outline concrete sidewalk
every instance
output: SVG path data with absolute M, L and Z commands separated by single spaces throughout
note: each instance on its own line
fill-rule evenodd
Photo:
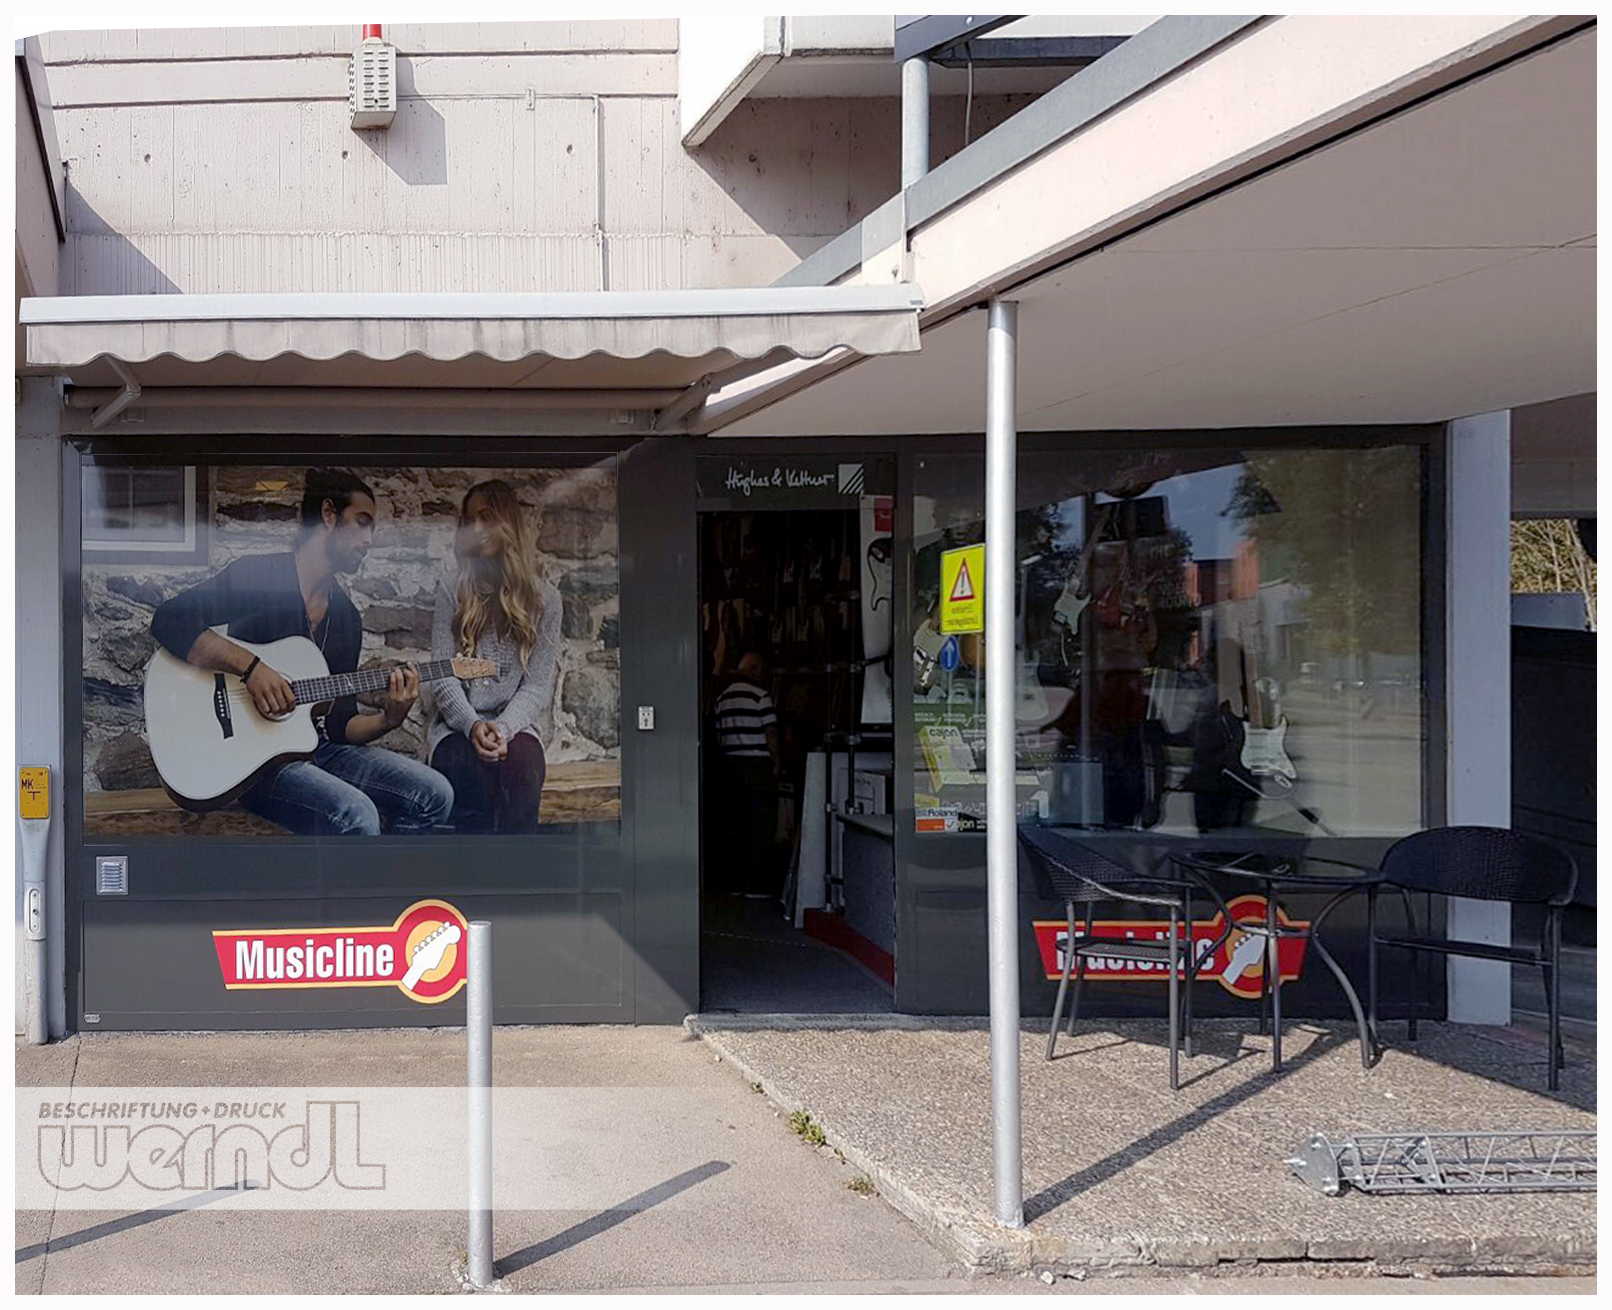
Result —
M 1026 1034 L 1026 1124 L 1043 1126 L 1036 1099 L 1052 1087 L 1080 1129 L 1073 1135 L 1102 1156 L 1088 1176 L 1097 1209 L 1047 1183 L 1068 1173 L 1069 1143 L 1031 1141 L 1032 1268 L 1001 1270 L 958 1234 L 988 1233 L 989 1134 L 981 1123 L 984 1032 L 977 1021 L 948 1023 L 874 1015 L 857 1020 L 772 1021 L 740 1032 L 726 1015 L 707 1043 L 680 1028 L 499 1028 L 494 1040 L 497 1086 L 640 1091 L 679 1110 L 624 1122 L 608 1141 L 555 1140 L 547 1154 L 614 1198 L 602 1206 L 498 1212 L 493 1239 L 498 1272 L 509 1290 L 531 1292 L 923 1293 L 1292 1292 L 1296 1284 L 1272 1270 L 1305 1271 L 1304 1292 L 1593 1292 L 1593 1198 L 1498 1198 L 1547 1203 L 1558 1245 L 1536 1255 L 1574 1254 L 1568 1278 L 1364 1277 L 1384 1268 L 1371 1260 L 1293 1261 L 1205 1269 L 1190 1258 L 1212 1234 L 1199 1222 L 1242 1206 L 1239 1233 L 1270 1226 L 1276 1241 L 1290 1241 L 1295 1216 L 1345 1214 L 1295 1184 L 1265 1178 L 1270 1204 L 1248 1202 L 1240 1190 L 1249 1162 L 1270 1168 L 1256 1150 L 1243 1162 L 1181 1153 L 1173 1132 L 1235 1113 L 1239 1143 L 1268 1116 L 1290 1121 L 1282 1096 L 1302 1093 L 1307 1077 L 1354 1052 L 1294 1038 L 1295 1070 L 1286 1086 L 1251 1077 L 1259 1095 L 1233 1108 L 1215 1077 L 1227 1043 L 1216 1041 L 1191 1070 L 1207 1078 L 1177 1105 L 1163 1088 L 1162 1050 L 1136 1042 L 1100 1094 L 1085 1086 L 1092 1061 L 1060 1061 L 1039 1073 L 1038 1036 Z M 465 1215 L 450 1210 L 271 1212 L 203 1206 L 185 1211 L 18 1210 L 14 1284 L 18 1293 L 452 1292 L 465 1246 Z M 26 1087 L 352 1087 L 462 1087 L 465 1036 L 461 1029 L 345 1033 L 88 1035 L 43 1048 L 15 1047 L 19 1105 Z M 1094 1243 L 1121 1229 L 1147 1246 L 1156 1263 L 1066 1259 L 1073 1216 Z M 827 1127 L 828 1144 L 813 1148 L 791 1129 L 788 1111 L 804 1106 Z M 1460 1260 L 1387 1262 L 1395 1275 L 1474 1267 Z M 630 1151 L 634 1178 L 655 1177 L 651 1195 L 611 1167 Z M 1502 1086 L 1483 1105 L 1540 1108 Z M 1593 1074 L 1577 1068 L 1568 1084 L 1580 1101 L 1593 1092 Z M 1100 1150 L 1090 1125 L 1133 1135 Z M 1136 1137 L 1135 1126 L 1165 1110 L 1164 1131 Z M 1368 1088 L 1383 1094 L 1408 1085 L 1399 1070 Z M 1353 1221 L 1374 1233 L 1381 1213 L 1374 1202 Z M 871 1173 L 884 1197 L 847 1185 Z M 1173 1266 L 1158 1237 L 1177 1234 Z M 1167 1212 L 1181 1217 L 1169 1231 L 1157 1222 Z M 953 1218 L 937 1225 L 937 1199 Z M 1234 1065 L 1240 1080 L 1258 1058 Z
M 494 1079 L 500 1087 L 657 1088 L 696 1108 L 671 1132 L 646 1132 L 641 1124 L 622 1122 L 619 1137 L 633 1149 L 635 1177 L 647 1170 L 667 1182 L 665 1203 L 644 1200 L 636 1183 L 624 1186 L 619 1208 L 501 1212 L 495 1217 L 494 1248 L 498 1272 L 513 1291 L 579 1291 L 637 1287 L 912 1281 L 927 1286 L 963 1278 L 963 1270 L 879 1198 L 848 1189 L 857 1171 L 791 1132 L 788 1119 L 681 1027 L 498 1028 L 494 1041 Z M 17 1212 L 17 1292 L 87 1293 L 296 1292 L 449 1292 L 458 1290 L 451 1269 L 465 1251 L 465 1215 L 424 1211 L 278 1212 L 205 1208 L 127 1214 L 67 1209 Z M 17 1086 L 95 1087 L 256 1086 L 464 1086 L 465 1039 L 462 1029 L 381 1032 L 232 1035 L 86 1035 L 45 1047 L 16 1046 Z M 592 1171 L 590 1151 L 571 1147 L 566 1168 Z
M 788 1111 L 803 1110 L 888 1199 L 970 1267 L 996 1270 L 1053 1269 L 1079 1274 L 1252 1267 L 1370 1271 L 1586 1273 L 1597 1259 L 1594 1193 L 1322 1197 L 1292 1176 L 1283 1162 L 1311 1133 L 1594 1128 L 1594 1052 L 1571 1042 L 1560 1095 L 1545 1093 L 1544 1047 L 1520 1032 L 1426 1024 L 1418 1047 L 1394 1046 L 1371 1072 L 1362 1070 L 1352 1028 L 1304 1023 L 1286 1027 L 1284 1072 L 1269 1072 L 1269 1043 L 1243 1021 L 1204 1022 L 1180 1092 L 1168 1090 L 1164 1023 L 1088 1020 L 1045 1062 L 1045 1019 L 1026 1023 L 1021 1044 L 1025 1229 L 1011 1232 L 994 1222 L 987 1028 L 983 1021 L 884 1016 L 702 1016 L 688 1024 Z

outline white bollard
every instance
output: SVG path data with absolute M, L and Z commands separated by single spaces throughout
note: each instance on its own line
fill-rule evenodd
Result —
M 492 1227 L 492 1100 L 491 923 L 477 920 L 469 924 L 467 967 L 467 1014 L 468 1158 L 469 1168 L 467 1270 L 468 1282 L 479 1290 L 493 1286 Z

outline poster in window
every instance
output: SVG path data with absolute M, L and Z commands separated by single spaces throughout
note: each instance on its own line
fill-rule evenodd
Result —
M 320 836 L 527 833 L 575 823 L 618 822 L 620 809 L 617 495 L 614 460 L 526 468 L 218 466 L 205 471 L 205 562 L 84 561 L 84 828 L 87 835 Z

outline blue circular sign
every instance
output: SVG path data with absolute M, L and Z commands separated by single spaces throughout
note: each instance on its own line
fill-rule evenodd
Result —
M 938 657 L 938 662 L 945 671 L 954 671 L 960 663 L 960 653 L 959 644 L 956 636 L 951 636 L 946 639 L 941 648 Z

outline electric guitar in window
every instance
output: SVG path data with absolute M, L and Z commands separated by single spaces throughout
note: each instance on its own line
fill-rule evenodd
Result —
M 237 643 L 287 678 L 297 702 L 287 714 L 270 720 L 259 713 L 241 677 L 200 669 L 159 647 L 145 671 L 144 698 L 147 736 L 155 766 L 169 795 L 183 808 L 200 811 L 227 805 L 270 767 L 313 754 L 320 741 L 314 711 L 341 697 L 387 690 L 392 670 L 384 668 L 332 675 L 321 650 L 305 637 L 290 637 L 266 644 Z M 421 683 L 451 679 L 468 680 L 498 676 L 492 661 L 465 657 L 420 664 Z
M 1272 689 L 1268 681 L 1258 677 L 1253 645 L 1244 636 L 1243 644 L 1244 715 L 1240 717 L 1230 714 L 1229 704 L 1221 706 L 1242 738 L 1238 758 L 1244 770 L 1254 778 L 1281 778 L 1290 784 L 1297 779 L 1297 771 L 1284 746 L 1288 723 L 1284 714 L 1276 713 L 1274 723 L 1268 722 L 1266 703 Z
M 1091 602 L 1089 570 L 1092 556 L 1100 538 L 1114 514 L 1116 502 L 1109 501 L 1098 506 L 1091 529 L 1087 534 L 1078 558 L 1068 577 L 1065 588 L 1053 606 L 1055 619 L 1062 625 L 1067 635 L 1073 635 L 1077 630 L 1081 615 Z

